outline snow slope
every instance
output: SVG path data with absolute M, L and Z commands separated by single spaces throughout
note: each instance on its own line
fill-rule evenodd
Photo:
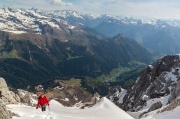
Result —
M 157 110 L 152 112 L 148 113 L 146 117 L 140 118 L 143 119 L 180 119 L 180 113 L 179 115 L 180 109 L 180 107 L 175 108 L 174 110 L 170 111 L 166 111 L 162 113 L 157 113 Z
M 169 97 L 171 96 L 169 95 L 165 96 L 162 96 L 164 97 L 150 99 L 147 101 L 147 105 L 143 107 L 140 111 L 141 112 L 143 112 L 148 111 L 150 107 L 154 104 L 158 102 L 161 102 L 163 107 L 165 107 L 167 105 Z
M 133 119 L 132 117 L 122 110 L 116 106 L 110 101 L 106 98 L 101 98 L 97 103 L 97 104 L 90 108 L 82 109 L 77 108 L 73 107 L 64 107 L 59 103 L 57 101 L 53 100 L 50 102 L 50 111 L 43 112 L 42 113 L 40 109 L 36 110 L 35 107 L 31 107 L 23 105 L 16 105 L 18 104 L 9 105 L 7 106 L 9 110 L 18 114 L 21 117 L 13 117 L 13 119 Z

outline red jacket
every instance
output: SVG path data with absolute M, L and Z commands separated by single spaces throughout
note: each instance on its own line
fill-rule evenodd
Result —
M 38 100 L 38 102 L 36 106 L 37 108 L 39 105 L 43 106 L 47 104 L 49 105 L 49 101 L 47 97 L 45 95 L 42 99 L 41 95 Z

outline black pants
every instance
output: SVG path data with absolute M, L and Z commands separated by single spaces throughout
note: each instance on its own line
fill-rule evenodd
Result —
M 46 105 L 42 106 L 41 104 L 41 107 L 42 111 L 46 111 Z

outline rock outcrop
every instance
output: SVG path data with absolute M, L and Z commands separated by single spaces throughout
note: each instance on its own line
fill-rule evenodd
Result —
M 166 107 L 161 110 L 161 112 L 167 111 L 171 111 L 172 110 L 178 106 L 180 106 L 180 99 L 176 99 L 172 101 L 171 102 L 167 107 Z
M 164 97 L 169 95 L 171 98 L 171 100 L 175 99 L 177 95 L 178 91 L 176 89 L 176 85 L 179 83 L 177 83 L 180 78 L 180 56 L 178 55 L 174 55 L 170 56 L 166 56 L 159 60 L 154 64 L 154 66 L 149 65 L 138 79 L 132 88 L 128 90 L 127 94 L 124 99 L 123 106 L 122 104 L 123 109 L 131 111 L 138 111 L 140 110 L 146 105 L 147 101 L 152 99 Z M 146 100 L 144 99 L 146 96 Z M 168 103 L 167 101 L 166 105 Z
M 6 106 L 1 103 L 0 104 L 0 119 L 10 119 L 11 118 L 11 114 L 6 108 Z
M 179 97 L 180 97 L 180 80 L 178 80 L 176 84 L 175 85 L 175 86 L 172 91 L 168 101 L 170 102 L 174 100 Z M 178 79 L 180 79 L 179 77 L 178 75 Z
M 11 91 L 9 89 L 7 85 L 5 80 L 2 78 L 0 78 L 0 119 L 9 119 L 11 118 L 13 114 L 9 111 L 6 109 L 6 105 L 8 104 L 12 104 L 20 102 L 20 99 L 18 95 Z
M 108 96 L 107 97 L 118 106 L 121 108 L 122 108 L 123 99 L 127 92 L 128 91 L 122 88 L 120 87 L 122 86 L 114 86 L 116 87 L 112 87 L 109 89 Z
M 21 103 L 23 103 L 30 106 L 35 106 L 37 102 L 37 95 L 33 93 L 20 89 L 16 90 L 19 91 L 17 93 L 20 98 Z
M 2 78 L 0 78 L 0 102 L 6 105 L 7 104 L 13 104 L 21 101 L 20 100 L 20 99 L 18 95 L 11 91 L 9 89 L 7 85 L 5 80 Z
M 172 55 L 170 56 L 166 56 L 158 60 L 157 61 L 157 62 L 152 65 L 147 66 L 147 67 L 131 88 L 127 90 L 126 94 L 123 98 L 118 95 L 123 94 L 124 94 L 123 91 L 118 88 L 114 88 L 117 90 L 112 90 L 111 92 L 111 96 L 109 96 L 110 99 L 114 99 L 112 101 L 117 105 L 126 111 L 130 111 L 135 112 L 139 111 L 143 113 L 140 115 L 162 108 L 166 106 L 162 111 L 171 110 L 178 106 L 179 106 L 180 88 L 180 55 Z
M 155 103 L 149 108 L 148 112 L 150 112 L 158 109 L 162 107 L 162 103 L 160 101 L 156 103 Z

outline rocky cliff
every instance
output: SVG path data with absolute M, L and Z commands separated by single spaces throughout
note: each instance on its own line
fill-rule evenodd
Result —
M 0 78 L 0 119 L 10 119 L 13 114 L 9 111 L 6 109 L 6 105 L 8 104 L 12 104 L 20 102 L 20 100 L 19 96 L 14 93 L 15 92 L 10 91 L 4 79 L 2 78 Z
M 115 87 L 113 93 L 110 93 L 108 97 L 120 107 L 127 111 L 138 112 L 140 112 L 144 114 L 158 109 L 162 109 L 160 111 L 171 110 L 180 105 L 179 103 L 180 89 L 179 87 L 180 83 L 180 55 L 172 55 L 170 56 L 166 56 L 158 60 L 157 61 L 157 62 L 152 65 L 147 66 L 147 67 L 142 73 L 135 83 L 131 88 L 127 90 L 122 90 L 124 89 Z M 167 106 L 166 108 L 164 107 Z

